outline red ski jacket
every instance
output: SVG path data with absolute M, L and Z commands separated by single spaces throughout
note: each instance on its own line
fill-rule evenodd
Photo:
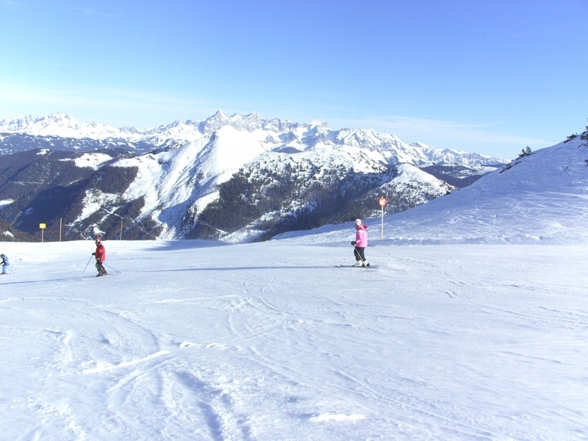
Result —
M 99 260 L 100 262 L 104 262 L 106 258 L 106 254 L 105 247 L 101 244 L 103 243 L 99 243 L 96 248 L 95 255 L 96 260 Z

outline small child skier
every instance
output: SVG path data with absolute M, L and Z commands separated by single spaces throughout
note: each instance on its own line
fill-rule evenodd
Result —
M 365 255 L 365 249 L 368 244 L 367 226 L 362 224 L 362 220 L 356 218 L 355 223 L 356 233 L 356 237 L 355 241 L 350 242 L 354 247 L 354 254 L 356 261 L 355 266 L 369 267 L 370 265 L 367 261 Z
M 9 261 L 8 257 L 5 254 L 1 254 L 0 257 L 2 260 L 1 259 L 2 273 L 0 274 L 4 275 L 7 274 L 7 268 L 9 265 Z
M 95 256 L 96 262 L 95 266 L 98 271 L 97 277 L 107 275 L 107 273 L 103 265 L 106 258 L 106 253 L 105 248 L 102 243 L 100 237 L 98 237 L 95 242 L 96 246 L 96 251 L 91 255 Z

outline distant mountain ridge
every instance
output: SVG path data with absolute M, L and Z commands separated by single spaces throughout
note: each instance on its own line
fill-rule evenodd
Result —
M 100 123 L 80 123 L 68 115 L 57 113 L 41 118 L 27 117 L 0 121 L 0 217 L 15 227 L 29 233 L 35 233 L 39 222 L 48 223 L 49 232 L 54 231 L 60 219 L 65 219 L 64 237 L 71 239 L 90 237 L 96 233 L 140 239 L 205 238 L 235 242 L 267 239 L 286 230 L 311 228 L 325 224 L 343 222 L 351 218 L 377 215 L 379 207 L 373 202 L 383 194 L 389 199 L 388 212 L 402 211 L 448 193 L 455 188 L 470 184 L 481 176 L 505 163 L 503 159 L 452 150 L 440 150 L 421 144 L 406 144 L 395 136 L 362 129 L 331 130 L 325 122 L 297 123 L 275 119 L 262 119 L 257 113 L 228 115 L 220 111 L 203 121 L 180 121 L 150 129 L 116 128 Z
M 28 117 L 0 120 L 0 138 L 12 135 L 26 135 L 36 137 L 47 137 L 79 140 L 84 139 L 98 141 L 122 142 L 134 147 L 138 153 L 144 153 L 157 148 L 175 146 L 195 141 L 224 127 L 228 126 L 240 131 L 252 133 L 259 130 L 269 132 L 265 141 L 272 150 L 289 148 L 299 152 L 323 144 L 371 147 L 376 146 L 382 149 L 392 149 L 398 158 L 398 163 L 411 163 L 417 166 L 436 164 L 443 165 L 494 166 L 505 163 L 505 159 L 473 153 L 436 149 L 421 143 L 407 144 L 394 135 L 381 134 L 372 130 L 352 129 L 331 130 L 325 122 L 317 121 L 306 124 L 294 123 L 277 119 L 263 119 L 255 112 L 244 116 L 237 113 L 230 116 L 219 110 L 213 116 L 201 121 L 179 121 L 144 130 L 133 128 L 116 128 L 99 122 L 80 123 L 67 114 L 55 113 L 42 117 Z M 88 151 L 82 147 L 76 148 L 70 145 L 65 150 Z M 0 154 L 9 153 L 0 149 Z

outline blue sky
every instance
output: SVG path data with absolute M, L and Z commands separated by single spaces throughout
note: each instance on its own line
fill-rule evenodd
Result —
M 450 148 L 512 158 L 527 146 L 536 149 L 549 146 L 585 129 L 588 119 L 588 33 L 588 0 L 200 0 L 0 0 L 0 119 L 64 112 L 82 122 L 99 121 L 118 127 L 134 126 L 142 129 L 181 120 L 201 120 L 221 109 L 228 114 L 258 112 L 262 118 L 278 118 L 302 123 L 324 119 L 333 130 L 344 127 L 363 128 L 396 135 L 406 142 L 422 142 L 438 148 Z

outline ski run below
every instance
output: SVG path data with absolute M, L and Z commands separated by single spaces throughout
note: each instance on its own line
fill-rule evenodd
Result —
M 0 243 L 1 251 L 10 257 L 9 274 L 0 277 L 0 330 L 2 390 L 0 432 L 5 440 L 554 440 L 588 439 L 588 383 L 586 375 L 588 316 L 586 245 L 455 244 L 400 246 L 373 238 L 366 252 L 375 269 L 337 269 L 336 264 L 354 264 L 350 242 L 330 243 L 317 238 L 295 239 L 230 246 L 197 241 L 157 242 L 106 241 L 108 277 L 96 278 L 91 257 L 93 242 L 33 243 Z

